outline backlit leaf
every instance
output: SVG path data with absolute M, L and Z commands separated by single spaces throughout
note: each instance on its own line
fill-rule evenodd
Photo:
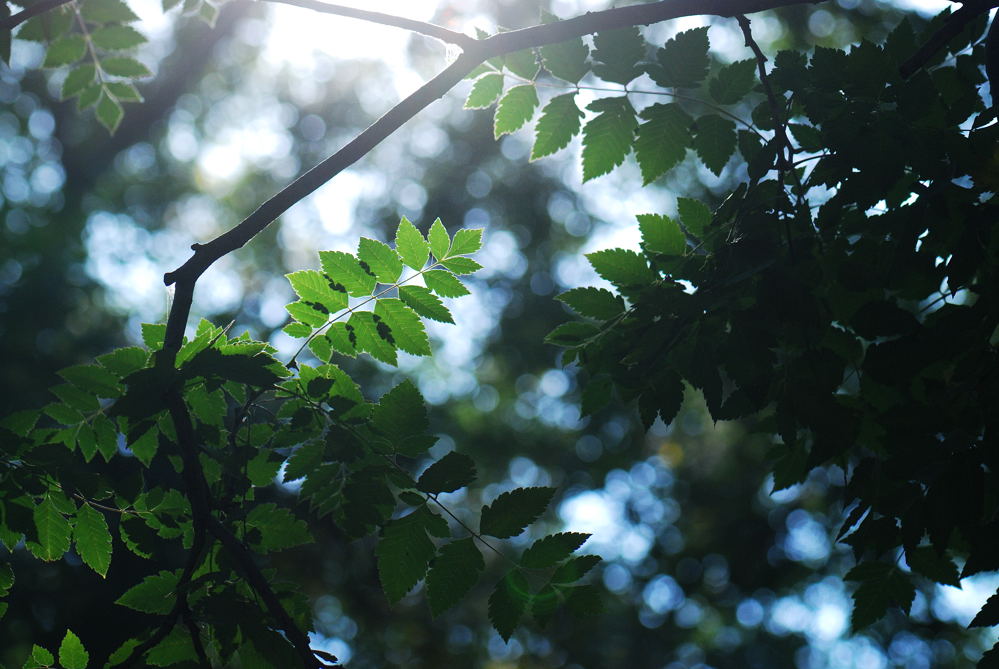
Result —
M 325 307 L 327 313 L 331 314 L 347 307 L 348 303 L 347 293 L 343 286 L 333 282 L 324 274 L 315 270 L 303 270 L 285 275 L 295 292 L 305 304 L 318 303 Z
M 125 23 L 138 20 L 138 16 L 121 0 L 87 0 L 80 4 L 81 15 L 88 21 L 96 23 Z
M 665 43 L 664 47 L 656 51 L 656 63 L 648 68 L 649 73 L 657 84 L 665 88 L 689 88 L 698 86 L 707 74 L 709 62 L 708 53 L 708 26 L 703 26 L 679 33 Z
M 417 482 L 417 489 L 433 494 L 452 492 L 472 483 L 476 477 L 476 470 L 474 461 L 466 455 L 452 451 L 430 466 L 419 478 Z
M 483 230 L 480 228 L 464 228 L 457 231 L 454 236 L 448 256 L 458 256 L 471 254 L 477 252 L 482 247 L 482 236 Z
M 364 269 L 356 257 L 352 254 L 339 251 L 320 251 L 319 255 L 323 270 L 332 282 L 345 288 L 348 294 L 355 297 L 363 297 L 370 296 L 375 288 L 376 278 L 374 274 Z
M 381 323 L 380 319 L 376 320 L 372 312 L 356 311 L 351 315 L 347 324 L 350 328 L 349 333 L 353 335 L 353 343 L 358 351 L 366 352 L 376 359 L 395 366 L 397 358 L 394 338 L 390 336 L 388 326 Z
M 607 290 L 593 287 L 573 288 L 555 297 L 566 304 L 580 315 L 601 320 L 608 320 L 621 314 L 625 307 L 623 299 Z
M 112 553 L 112 541 L 106 520 L 103 514 L 87 503 L 81 505 L 76 514 L 76 519 L 74 531 L 74 539 L 77 552 L 82 560 L 86 564 L 102 577 L 106 576 L 110 564 Z
M 495 629 L 505 641 L 509 640 L 520 619 L 529 606 L 532 599 L 528 582 L 522 572 L 518 570 L 510 570 L 496 586 L 489 599 L 488 606 L 489 618 Z
M 132 27 L 124 25 L 107 25 L 91 33 L 91 37 L 95 45 L 106 50 L 127 50 L 147 42 L 145 37 Z
M 374 312 L 375 316 L 380 317 L 383 323 L 387 325 L 394 343 L 399 349 L 415 355 L 427 356 L 431 355 L 431 351 L 428 338 L 423 324 L 416 312 L 404 303 L 401 299 L 393 298 L 384 298 L 377 301 Z
M 710 224 L 712 217 L 711 210 L 704 204 L 697 200 L 682 197 L 677 199 L 678 214 L 681 222 L 686 229 L 692 234 L 700 238 L 704 236 L 705 229 Z
M 594 61 L 593 72 L 603 80 L 625 85 L 642 73 L 640 63 L 645 57 L 645 44 L 638 27 L 627 27 L 615 30 L 598 32 L 594 37 L 595 50 L 592 55 Z
M 64 81 L 61 92 L 61 98 L 67 99 L 79 94 L 86 87 L 94 81 L 96 74 L 96 69 L 94 65 L 90 63 L 85 63 L 71 70 Z
M 498 73 L 489 73 L 483 75 L 476 79 L 466 100 L 464 106 L 467 109 L 479 109 L 486 108 L 492 105 L 499 97 L 502 91 L 503 83 L 503 75 Z
M 676 103 L 661 104 L 657 103 L 642 110 L 639 116 L 647 121 L 638 126 L 635 148 L 637 159 L 642 172 L 643 184 L 649 184 L 682 161 L 692 140 L 690 129 L 694 120 Z
M 499 538 L 508 538 L 519 534 L 543 513 L 555 492 L 555 488 L 542 487 L 518 488 L 500 495 L 491 504 L 481 507 L 480 532 Z
M 642 237 L 642 245 L 648 252 L 672 255 L 682 255 L 687 248 L 686 237 L 677 223 L 665 215 L 645 214 L 637 216 Z
M 59 662 L 63 669 L 86 669 L 89 662 L 89 654 L 85 649 L 80 639 L 71 630 L 67 630 L 59 648 Z
M 392 284 L 399 280 L 403 267 L 403 263 L 398 254 L 386 244 L 377 240 L 361 237 L 358 249 L 358 259 L 362 262 L 367 264 L 368 268 L 375 275 L 377 282 L 385 284 Z
M 709 93 L 716 102 L 727 105 L 736 104 L 751 90 L 755 83 L 757 64 L 755 58 L 751 58 L 732 63 L 722 68 L 714 78 L 708 84 Z
M 496 139 L 505 134 L 512 133 L 521 127 L 532 118 L 539 103 L 535 87 L 530 84 L 511 87 L 503 96 L 498 104 L 494 119 L 494 135 Z
M 251 539 L 259 552 L 264 553 L 278 551 L 313 542 L 311 534 L 305 521 L 295 517 L 289 510 L 272 503 L 257 505 L 246 517 L 246 524 L 257 531 L 259 535 L 259 539 Z
M 706 166 L 718 176 L 735 151 L 737 139 L 735 123 L 729 119 L 713 114 L 708 114 L 699 118 L 696 123 L 696 133 L 693 143 L 693 147 Z
M 422 276 L 427 287 L 440 296 L 454 298 L 470 294 L 468 290 L 461 281 L 450 272 L 445 270 L 436 269 L 424 272 Z
M 565 81 L 575 84 L 589 71 L 589 66 L 586 61 L 589 54 L 589 49 L 581 38 L 577 37 L 563 42 L 542 46 L 540 52 L 542 63 L 545 69 L 554 76 Z M 545 23 L 557 21 L 557 17 L 542 11 L 542 16 Z
M 543 568 L 553 566 L 568 557 L 582 545 L 591 535 L 583 533 L 564 532 L 544 537 L 536 541 L 523 554 L 521 558 L 521 565 L 526 568 Z
M 477 582 L 485 566 L 481 553 L 475 545 L 473 538 L 469 537 L 444 545 L 437 554 L 426 576 L 427 596 L 433 616 L 437 616 L 458 602 Z
M 440 259 L 447 257 L 451 244 L 451 240 L 441 220 L 438 217 L 431 226 L 428 232 L 427 239 L 429 243 L 431 252 L 435 258 Z
M 453 256 L 445 260 L 441 261 L 441 265 L 451 272 L 458 275 L 463 275 L 473 273 L 483 268 L 479 263 L 471 258 L 460 256 Z
M 649 267 L 647 262 L 643 256 L 633 251 L 622 249 L 608 249 L 586 254 L 586 256 L 593 268 L 601 277 L 619 287 L 623 287 L 649 284 L 656 279 L 656 275 Z
M 57 40 L 48 46 L 45 59 L 43 63 L 43 67 L 50 68 L 58 67 L 76 62 L 84 55 L 86 48 L 86 42 L 81 35 L 75 34 Z
M 535 129 L 535 139 L 530 158 L 534 160 L 555 153 L 568 145 L 574 136 L 580 132 L 582 119 L 584 115 L 575 102 L 575 93 L 568 93 L 556 97 L 549 101 L 545 107 Z
M 572 583 L 580 579 L 602 560 L 600 557 L 595 555 L 583 555 L 575 558 L 560 566 L 555 571 L 550 579 L 552 583 Z
M 455 323 L 449 311 L 443 304 L 440 299 L 426 288 L 418 286 L 400 286 L 399 295 L 403 302 L 421 316 L 437 321 L 447 323 Z
M 146 613 L 165 614 L 171 610 L 175 601 L 178 576 L 175 572 L 161 571 L 157 574 L 148 576 L 140 583 L 132 587 L 117 599 L 116 603 L 129 608 Z
M 427 571 L 428 565 L 435 552 L 435 546 L 427 535 L 425 506 L 408 515 L 391 521 L 385 527 L 376 549 L 379 576 L 384 592 L 391 603 L 397 602 L 423 578 Z
M 423 236 L 406 217 L 402 217 L 395 237 L 396 249 L 405 264 L 413 269 L 418 271 L 423 269 L 429 256 L 429 245 Z
M 95 113 L 99 121 L 110 133 L 114 133 L 122 120 L 124 112 L 119 102 L 102 91 L 95 107 Z
M 146 66 L 135 59 L 124 57 L 114 57 L 105 59 L 101 61 L 101 67 L 109 74 L 129 78 L 150 77 L 152 74 Z
M 599 113 L 583 127 L 583 180 L 586 181 L 610 172 L 615 167 L 621 164 L 631 150 L 637 123 L 632 106 L 626 96 L 599 99 L 590 104 L 588 109 Z
M 35 556 L 45 561 L 54 561 L 62 558 L 70 546 L 71 524 L 50 496 L 46 495 L 42 501 L 34 507 L 33 518 L 37 533 L 38 543 L 28 542 L 28 548 Z

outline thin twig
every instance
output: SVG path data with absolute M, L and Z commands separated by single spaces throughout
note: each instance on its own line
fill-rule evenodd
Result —
M 469 36 L 431 23 L 409 19 L 385 13 L 365 10 L 312 0 L 265 0 L 269 2 L 292 5 L 324 13 L 358 19 L 373 23 L 399 28 L 438 39 L 444 42 L 465 48 L 479 41 Z
M 0 30 L 10 30 L 27 20 L 63 5 L 72 0 L 40 0 L 38 3 L 6 18 L 0 22 Z

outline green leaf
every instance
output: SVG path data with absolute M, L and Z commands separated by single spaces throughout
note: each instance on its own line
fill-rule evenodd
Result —
M 575 93 L 568 93 L 556 97 L 549 101 L 545 107 L 535 129 L 535 139 L 530 158 L 534 160 L 555 153 L 568 145 L 574 136 L 580 132 L 582 119 L 584 115 L 575 102 Z
M 431 226 L 427 236 L 431 252 L 435 258 L 440 259 L 447 257 L 451 244 L 451 240 L 440 218 L 437 218 Z
M 58 374 L 65 379 L 86 392 L 92 393 L 100 397 L 109 398 L 119 397 L 123 392 L 115 375 L 103 367 L 95 365 L 77 365 L 60 370 Z
M 71 525 L 50 495 L 46 495 L 40 503 L 34 507 L 33 518 L 37 533 L 38 543 L 28 542 L 28 548 L 35 556 L 45 561 L 54 561 L 62 558 L 70 547 Z
M 499 73 L 489 73 L 483 75 L 476 79 L 466 100 L 464 106 L 467 109 L 482 109 L 491 106 L 501 94 L 503 85 L 503 75 Z
M 95 105 L 99 99 L 103 91 L 102 85 L 95 83 L 87 86 L 79 93 L 77 101 L 77 110 L 81 111 Z
M 939 555 L 932 546 L 921 546 L 910 550 L 906 550 L 906 561 L 912 570 L 935 582 L 960 588 L 960 577 L 957 569 L 953 562 L 945 555 Z
M 453 239 L 448 256 L 459 256 L 471 254 L 477 252 L 482 247 L 482 236 L 483 230 L 480 228 L 464 228 L 457 231 Z
M 136 78 L 153 76 L 146 66 L 140 62 L 134 59 L 125 57 L 114 57 L 105 59 L 101 61 L 101 66 L 104 71 L 111 75 L 129 78 Z
M 406 265 L 418 272 L 423 269 L 429 256 L 429 245 L 422 235 L 406 217 L 402 217 L 395 238 L 396 250 Z
M 87 413 L 97 411 L 100 407 L 100 403 L 96 396 L 80 389 L 72 384 L 61 384 L 50 388 L 50 391 L 68 406 L 81 412 Z
M 377 301 L 374 312 L 389 329 L 389 334 L 396 347 L 413 355 L 428 356 L 432 353 L 427 335 L 424 326 L 417 313 L 405 304 L 401 299 L 393 298 L 384 298 Z
M 472 537 L 454 541 L 441 547 L 426 576 L 427 596 L 433 616 L 437 616 L 458 602 L 477 582 L 485 566 L 483 558 Z
M 677 199 L 677 203 L 679 218 L 685 228 L 692 234 L 700 238 L 704 237 L 705 230 L 712 220 L 712 214 L 710 209 L 704 204 L 697 200 L 682 197 Z
M 377 240 L 361 237 L 358 249 L 358 260 L 367 265 L 368 270 L 375 275 L 377 282 L 385 284 L 394 284 L 400 277 L 403 267 L 402 261 L 397 253 L 387 245 Z
M 55 658 L 51 652 L 40 646 L 34 645 L 30 656 L 23 668 L 30 669 L 45 667 L 51 667 L 55 665 Z
M 401 300 L 420 316 L 444 323 L 454 323 L 450 311 L 446 308 L 438 297 L 433 294 L 426 288 L 418 286 L 402 286 L 398 289 Z
M 108 23 L 125 23 L 138 20 L 138 16 L 121 0 L 87 0 L 80 4 L 82 17 L 90 22 L 103 24 Z
M 586 256 L 595 271 L 604 279 L 619 287 L 638 286 L 645 286 L 656 280 L 657 276 L 649 267 L 645 257 L 633 251 L 622 249 L 607 249 L 587 254 Z
M 557 584 L 564 584 L 576 582 L 592 569 L 595 565 L 601 561 L 601 557 L 594 555 L 583 555 L 575 558 L 558 567 L 553 574 L 550 581 Z
M 376 359 L 392 365 L 396 364 L 397 358 L 394 340 L 389 333 L 389 328 L 385 325 L 370 312 L 356 311 L 350 316 L 348 323 L 349 331 L 353 336 L 353 343 L 358 351 L 366 352 Z
M 563 323 L 550 332 L 545 338 L 545 342 L 553 345 L 565 347 L 575 347 L 586 343 L 592 338 L 599 334 L 599 329 L 589 322 L 573 322 Z
M 111 560 L 112 552 L 112 540 L 105 517 L 101 512 L 93 508 L 90 504 L 83 503 L 77 511 L 74 532 L 74 538 L 77 552 L 84 563 L 102 577 L 106 577 Z
M 114 133 L 123 118 L 124 112 L 119 102 L 102 91 L 97 103 L 95 113 L 98 119 L 110 133 Z
M 488 601 L 488 611 L 490 620 L 496 630 L 504 640 L 508 641 L 522 616 L 529 606 L 532 598 L 527 580 L 521 571 L 515 569 L 508 572 L 496 586 Z
M 743 97 L 751 91 L 756 82 L 756 74 L 757 64 L 754 58 L 732 63 L 722 68 L 718 73 L 709 83 L 708 87 L 711 97 L 720 104 L 730 105 L 738 103 Z
M 555 297 L 566 304 L 580 315 L 601 320 L 608 320 L 621 314 L 625 308 L 623 299 L 607 290 L 593 287 L 582 287 L 569 290 Z
M 671 255 L 683 255 L 687 247 L 686 238 L 678 223 L 664 215 L 648 214 L 637 215 L 642 238 L 642 244 L 647 252 Z
M 82 58 L 86 50 L 86 42 L 81 35 L 75 34 L 57 40 L 48 46 L 45 59 L 43 63 L 43 67 L 48 68 L 54 68 L 73 63 Z
M 638 127 L 635 148 L 637 159 L 643 175 L 643 185 L 647 185 L 661 176 L 682 161 L 692 141 L 691 128 L 693 120 L 677 103 L 661 104 L 657 103 L 642 110 L 640 116 L 647 121 Z
M 272 503 L 268 503 L 255 506 L 246 517 L 246 524 L 259 532 L 259 539 L 251 540 L 261 553 L 266 553 L 283 550 L 297 546 L 310 543 L 314 541 L 305 522 L 292 514 L 289 510 Z
M 598 589 L 593 584 L 589 584 L 565 589 L 566 601 L 567 608 L 577 617 L 582 617 L 600 614 L 603 610 L 603 606 Z
M 342 286 L 351 297 L 366 297 L 371 295 L 374 290 L 376 282 L 376 276 L 364 268 L 353 254 L 339 251 L 320 251 L 319 255 L 323 270 L 328 276 L 330 281 L 337 286 Z M 331 285 L 335 292 L 340 289 Z
M 303 323 L 293 321 L 285 326 L 282 331 L 289 336 L 295 338 L 305 338 L 310 336 L 313 332 L 313 328 Z
M 637 123 L 632 106 L 626 96 L 597 99 L 587 107 L 599 114 L 587 123 L 583 129 L 583 150 L 582 154 L 583 172 L 583 180 L 586 181 L 610 172 L 615 167 L 621 164 L 631 150 Z
M 354 357 L 357 355 L 356 336 L 352 326 L 342 322 L 337 322 L 332 324 L 327 331 L 326 336 L 333 350 L 341 354 L 350 357 Z
M 432 291 L 443 297 L 455 298 L 470 294 L 468 290 L 461 281 L 450 272 L 445 270 L 436 269 L 424 272 L 422 276 L 427 287 Z
M 507 54 L 503 58 L 504 67 L 517 76 L 523 79 L 529 80 L 533 80 L 540 69 L 537 60 L 537 56 L 533 48 L 529 48 Z
M 125 82 L 106 82 L 104 85 L 106 91 L 119 101 L 134 102 L 142 102 L 143 98 L 137 89 L 133 84 Z
M 11 589 L 15 581 L 15 577 L 14 572 L 9 562 L 0 562 L 0 596 L 5 596 Z
M 385 527 L 376 549 L 379 576 L 384 592 L 391 603 L 395 603 L 408 593 L 425 575 L 430 561 L 435 555 L 435 546 L 427 535 L 427 515 L 426 507 L 422 507 L 408 515 L 391 521 Z
M 299 301 L 285 305 L 285 308 L 292 317 L 303 324 L 308 328 L 309 332 L 302 336 L 307 336 L 311 333 L 313 328 L 317 328 L 323 325 L 328 321 L 330 313 L 328 309 L 321 303 L 317 302 L 310 302 Z
M 609 31 L 598 32 L 594 37 L 593 72 L 602 79 L 621 84 L 626 84 L 641 74 L 640 62 L 645 58 L 645 44 L 638 27 L 628 27 Z
M 164 639 L 146 654 L 144 659 L 149 665 L 162 667 L 174 665 L 187 661 L 188 665 L 198 662 L 198 657 L 192 643 L 190 634 L 183 625 L 175 625 Z
M 452 451 L 430 466 L 419 478 L 417 482 L 417 489 L 427 493 L 435 494 L 452 492 L 472 483 L 476 477 L 476 470 L 474 461 L 466 455 Z
M 96 74 L 96 67 L 92 64 L 83 64 L 70 71 L 63 83 L 61 91 L 61 98 L 67 99 L 79 94 L 90 84 L 94 81 Z
M 860 581 L 860 585 L 853 594 L 854 606 L 851 621 L 852 629 L 859 630 L 882 618 L 889 606 L 900 606 L 907 614 L 915 594 L 915 590 L 909 579 L 895 565 L 882 562 L 862 562 L 848 572 L 844 578 L 848 580 Z
M 451 272 L 458 275 L 463 275 L 473 273 L 483 268 L 478 262 L 470 258 L 462 256 L 454 256 L 440 262 L 441 265 Z
M 149 358 L 149 352 L 139 347 L 125 347 L 97 357 L 97 361 L 116 376 L 122 379 L 145 366 Z
M 301 445 L 291 456 L 284 471 L 283 482 L 289 482 L 306 476 L 320 464 L 324 457 L 325 443 L 320 440 L 312 440 Z
M 521 565 L 526 568 L 544 568 L 552 566 L 567 558 L 581 546 L 591 535 L 583 533 L 564 532 L 544 537 L 534 542 L 532 546 L 525 551 L 521 558 Z
M 149 324 L 151 323 L 141 323 L 141 334 L 144 344 L 151 350 L 157 350 L 161 348 L 165 337 L 166 327 L 166 323 Z
M 707 76 L 709 62 L 708 53 L 708 27 L 704 26 L 681 32 L 666 42 L 663 48 L 656 50 L 656 64 L 649 66 L 648 71 L 650 75 L 657 84 L 665 88 L 694 88 Z
M 132 27 L 124 25 L 108 25 L 93 31 L 91 37 L 95 45 L 106 50 L 126 50 L 141 45 L 147 41 L 145 37 Z
M 89 662 L 89 654 L 85 649 L 80 639 L 71 630 L 67 630 L 59 648 L 59 662 L 64 669 L 86 669 Z
M 429 428 L 429 423 L 423 398 L 419 391 L 412 382 L 407 380 L 398 385 L 381 397 L 372 414 L 373 426 L 388 438 L 397 449 L 405 444 L 410 437 L 424 435 Z
M 116 603 L 134 610 L 146 613 L 161 614 L 168 614 L 173 607 L 179 578 L 177 573 L 166 571 L 161 571 L 157 574 L 145 577 L 142 582 L 132 587 L 117 599 Z
M 718 176 L 735 151 L 737 139 L 735 122 L 714 114 L 708 114 L 699 118 L 696 123 L 696 133 L 693 143 L 693 147 L 705 165 Z
M 555 488 L 542 487 L 518 488 L 500 495 L 491 504 L 481 507 L 480 532 L 498 538 L 506 538 L 518 535 L 543 513 L 555 492 Z
M 542 46 L 540 52 L 542 63 L 545 69 L 554 76 L 567 82 L 575 84 L 589 71 L 589 66 L 586 61 L 589 54 L 589 49 L 581 38 L 577 37 L 563 42 Z M 542 11 L 544 23 L 558 21 L 557 17 Z
M 498 139 L 505 134 L 512 133 L 521 127 L 532 118 L 539 103 L 535 87 L 530 83 L 509 88 L 498 104 L 494 119 L 494 137 Z
M 226 355 L 216 348 L 209 348 L 200 352 L 184 365 L 183 370 L 187 379 L 200 376 L 208 378 L 214 377 L 258 387 L 266 388 L 280 380 L 279 370 L 287 377 L 287 371 L 269 355 L 262 353 L 251 355 L 238 354 Z
M 317 303 L 325 307 L 326 313 L 333 313 L 348 307 L 348 299 L 346 290 L 343 286 L 332 281 L 324 274 L 315 270 L 303 270 L 285 275 L 295 292 L 305 304 L 312 305 Z

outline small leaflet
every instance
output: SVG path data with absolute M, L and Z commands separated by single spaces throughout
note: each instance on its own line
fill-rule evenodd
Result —
M 497 140 L 502 136 L 516 131 L 531 119 L 539 103 L 536 90 L 532 83 L 511 87 L 504 95 L 498 104 L 494 119 L 494 136 Z
M 575 92 L 558 96 L 549 101 L 545 107 L 535 129 L 535 139 L 530 158 L 532 160 L 553 154 L 567 146 L 575 135 L 579 134 L 581 127 L 581 120 L 584 115 L 575 102 Z
M 693 147 L 705 165 L 715 174 L 719 176 L 735 150 L 737 141 L 736 127 L 733 121 L 714 114 L 708 114 L 699 118 L 696 123 L 696 133 L 693 143 Z
M 582 154 L 583 180 L 587 181 L 610 172 L 615 167 L 620 165 L 631 150 L 637 123 L 632 106 L 626 96 L 598 99 L 589 105 L 587 109 L 599 113 L 583 127 L 583 150 Z

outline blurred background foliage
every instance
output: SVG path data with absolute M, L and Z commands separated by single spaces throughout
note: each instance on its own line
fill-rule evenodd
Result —
M 594 532 L 584 551 L 605 557 L 597 575 L 606 587 L 605 614 L 574 625 L 555 619 L 546 629 L 521 630 L 507 645 L 488 627 L 484 591 L 433 621 L 419 589 L 390 610 L 378 585 L 370 544 L 347 542 L 329 522 L 314 528 L 320 545 L 283 554 L 277 566 L 311 596 L 317 617 L 316 643 L 355 667 L 683 667 L 920 668 L 968 666 L 992 642 L 963 628 L 990 591 L 967 582 L 963 590 L 927 584 L 917 595 L 911 618 L 893 614 L 860 636 L 849 636 L 850 592 L 841 579 L 854 560 L 834 538 L 842 518 L 840 469 L 818 470 L 805 483 L 773 495 L 765 475 L 768 446 L 737 423 L 711 423 L 699 397 L 690 393 L 677 420 L 644 433 L 631 407 L 612 406 L 589 420 L 578 419 L 579 378 L 541 338 L 568 315 L 553 295 L 594 280 L 581 252 L 636 242 L 635 213 L 674 211 L 676 193 L 716 203 L 740 176 L 731 166 L 718 177 L 692 163 L 643 190 L 634 164 L 581 188 L 578 161 L 561 156 L 529 164 L 526 132 L 493 141 L 490 113 L 463 111 L 463 89 L 441 100 L 243 249 L 217 264 L 199 285 L 194 314 L 250 331 L 290 356 L 295 344 L 280 332 L 291 293 L 282 275 L 312 264 L 319 249 L 351 249 L 361 234 L 384 239 L 401 214 L 425 226 L 439 215 L 448 227 L 486 227 L 486 242 L 472 296 L 455 305 L 458 325 L 435 328 L 437 354 L 429 360 L 404 359 L 396 370 L 365 359 L 344 363 L 374 397 L 405 376 L 415 377 L 432 406 L 434 429 L 442 436 L 434 455 L 456 448 L 474 456 L 486 487 L 450 495 L 452 508 L 470 508 L 512 486 L 555 485 L 561 492 L 547 528 Z M 215 27 L 162 14 L 156 4 L 137 4 L 150 43 L 140 57 L 158 74 L 143 87 L 146 102 L 129 107 L 120 131 L 110 138 L 94 119 L 57 100 L 58 80 L 38 68 L 41 49 L 32 43 L 15 42 L 11 67 L 0 69 L 0 372 L 4 411 L 43 404 L 56 370 L 139 339 L 139 323 L 162 319 L 170 296 L 160 277 L 183 262 L 191 242 L 208 240 L 238 222 L 267 196 L 342 144 L 445 63 L 445 49 L 434 41 L 288 7 L 243 3 L 226 4 Z M 0 660 L 12 667 L 30 637 L 53 646 L 67 624 L 101 657 L 117 643 L 97 633 L 109 620 L 127 631 L 137 614 L 112 605 L 128 575 L 145 567 L 120 551 L 106 583 L 84 568 L 24 560 L 0 637 Z M 752 16 L 754 32 L 766 51 L 879 40 L 906 14 L 925 21 L 914 9 L 870 0 L 839 0 Z M 406 14 L 457 28 L 521 27 L 536 22 L 539 5 L 563 17 L 608 6 L 606 1 L 500 2 L 407 2 Z M 734 21 L 716 20 L 709 35 L 721 59 L 741 58 L 742 40 Z M 647 28 L 649 39 L 662 39 L 691 23 L 677 22 Z

